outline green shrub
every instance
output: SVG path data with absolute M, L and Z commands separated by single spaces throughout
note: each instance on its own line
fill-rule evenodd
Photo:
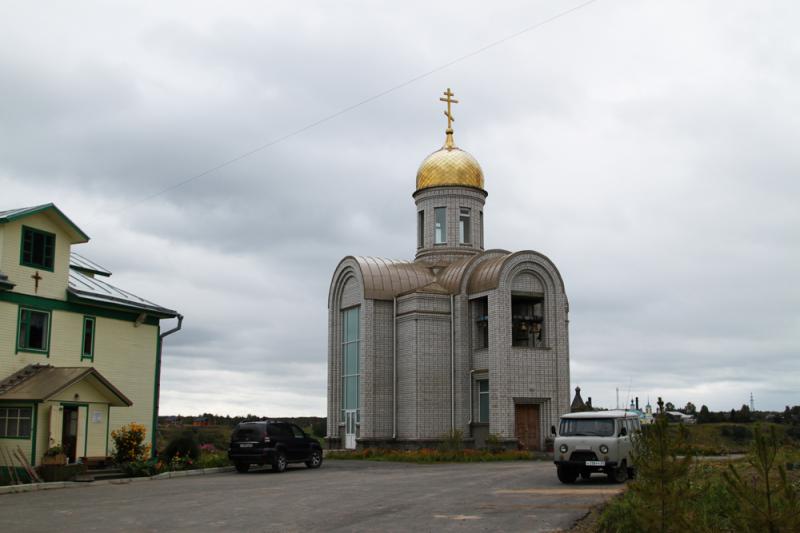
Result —
M 325 419 L 313 423 L 311 427 L 311 432 L 314 436 L 322 438 L 326 437 L 327 429 L 327 424 Z
M 169 464 L 176 456 L 190 459 L 195 462 L 200 456 L 200 446 L 195 436 L 192 432 L 186 432 L 176 437 L 168 443 L 164 451 L 162 459 Z
M 211 468 L 227 466 L 231 464 L 226 452 L 215 452 L 211 453 L 202 453 L 196 464 L 200 468 Z
M 504 451 L 504 447 L 498 435 L 493 433 L 489 433 L 486 440 L 486 448 L 491 452 L 496 453 Z
M 158 474 L 162 471 L 162 467 L 157 459 L 153 458 L 143 461 L 132 461 L 121 464 L 120 468 L 128 477 L 147 477 Z
M 737 425 L 729 426 L 727 425 L 722 427 L 720 431 L 721 435 L 730 438 L 739 444 L 749 442 L 753 437 L 753 432 L 746 427 Z
M 452 430 L 442 436 L 442 440 L 438 446 L 438 450 L 441 452 L 450 452 L 463 450 L 464 446 L 463 437 L 463 432 L 460 430 Z

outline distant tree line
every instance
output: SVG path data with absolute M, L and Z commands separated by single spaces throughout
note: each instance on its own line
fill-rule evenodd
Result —
M 163 416 L 159 416 L 159 425 L 191 426 L 196 422 L 206 425 L 213 426 L 223 426 L 232 427 L 241 422 L 257 420 L 271 419 L 280 420 L 293 423 L 303 428 L 312 428 L 313 433 L 318 436 L 324 437 L 326 433 L 326 417 L 272 417 L 249 414 L 244 416 L 217 415 L 209 413 L 204 413 L 196 416 L 192 415 L 186 416 L 181 415 Z

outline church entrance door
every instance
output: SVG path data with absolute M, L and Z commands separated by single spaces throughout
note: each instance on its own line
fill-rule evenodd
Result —
M 357 414 L 355 410 L 347 410 L 345 413 L 345 449 L 356 449 L 356 424 Z
M 540 433 L 539 410 L 539 405 L 531 404 L 517 404 L 515 407 L 515 435 L 523 447 L 528 450 L 540 451 Z

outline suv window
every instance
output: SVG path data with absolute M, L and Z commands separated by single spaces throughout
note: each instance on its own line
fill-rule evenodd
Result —
M 265 427 L 253 424 L 254 425 L 241 426 L 236 429 L 232 437 L 232 441 L 259 441 L 263 439 L 264 428 Z
M 267 430 L 268 434 L 272 437 L 291 437 L 293 436 L 291 431 L 286 424 L 276 423 L 267 425 Z
M 304 432 L 298 427 L 295 425 L 290 425 L 290 427 L 293 433 L 295 438 L 304 438 L 305 436 Z

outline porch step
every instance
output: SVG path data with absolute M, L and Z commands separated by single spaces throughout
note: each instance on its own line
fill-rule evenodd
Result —
M 83 476 L 90 478 L 85 480 L 88 481 L 118 479 L 127 477 L 127 475 L 117 468 L 107 468 L 105 469 L 98 469 L 88 470 Z M 75 481 L 78 481 L 77 477 Z

